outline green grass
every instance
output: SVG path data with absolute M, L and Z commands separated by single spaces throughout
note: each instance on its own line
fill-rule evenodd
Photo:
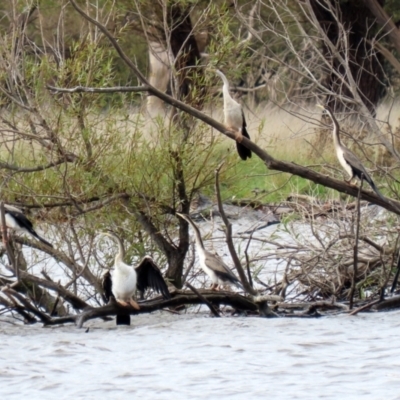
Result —
M 254 155 L 251 159 L 243 161 L 238 157 L 234 142 L 225 138 L 218 133 L 208 136 L 209 130 L 200 125 L 195 129 L 200 129 L 183 148 L 180 142 L 182 131 L 168 129 L 164 133 L 162 129 L 166 123 L 163 119 L 149 122 L 138 113 L 128 114 L 130 123 L 125 119 L 125 112 L 101 114 L 101 119 L 91 114 L 87 117 L 87 123 L 90 128 L 90 138 L 96 158 L 96 167 L 93 171 L 84 169 L 84 163 L 71 164 L 66 167 L 67 174 L 68 190 L 76 196 L 85 198 L 110 191 L 121 191 L 146 193 L 150 198 L 155 197 L 164 203 L 172 203 L 177 199 L 173 184 L 174 176 L 174 162 L 169 155 L 171 150 L 181 153 L 185 172 L 186 190 L 198 190 L 211 198 L 215 197 L 215 183 L 214 170 L 224 161 L 220 176 L 220 187 L 223 201 L 249 199 L 267 203 L 279 203 L 294 194 L 302 194 L 316 197 L 321 200 L 336 199 L 345 195 L 290 174 L 268 170 L 264 162 Z M 314 128 L 307 128 L 306 132 L 308 136 L 292 136 L 276 129 L 283 117 L 279 114 L 268 116 L 269 132 L 264 128 L 255 142 L 277 159 L 291 161 L 304 166 L 323 164 L 329 164 L 337 168 L 337 172 L 323 167 L 312 167 L 325 174 L 342 179 L 341 169 L 332 150 L 330 141 L 323 149 L 324 156 L 310 155 L 309 142 L 313 143 Z M 65 168 L 61 167 L 30 174 L 17 175 L 9 186 L 18 198 L 29 187 L 32 193 L 52 193 L 62 197 L 64 193 L 63 181 Z M 40 147 L 21 140 L 11 156 L 4 146 L 0 154 L 3 161 L 11 161 L 17 165 L 25 166 L 46 164 L 47 158 Z M 85 149 L 79 131 L 70 115 L 66 115 L 64 125 L 60 124 L 60 135 L 65 141 L 66 147 L 78 153 L 85 160 Z M 383 193 L 391 194 L 385 188 L 384 176 L 381 180 L 376 172 L 373 178 Z M 285 119 L 292 129 L 296 128 L 295 121 Z M 391 180 L 392 189 L 396 191 L 400 185 Z M 256 120 L 252 132 L 256 136 Z M 273 136 L 269 138 L 269 134 L 279 135 L 279 139 Z M 299 127 L 299 133 L 304 127 Z
M 303 194 L 323 198 L 331 198 L 337 192 L 311 182 L 306 179 L 277 171 L 268 170 L 264 162 L 253 154 L 252 158 L 245 161 L 240 160 L 234 151 L 227 159 L 227 167 L 223 168 L 221 173 L 220 184 L 221 195 L 224 201 L 246 199 L 255 199 L 265 203 L 278 203 L 292 194 Z M 204 190 L 207 195 L 212 196 L 215 190 L 213 185 L 211 185 Z M 223 148 L 217 153 L 217 159 L 213 161 L 217 167 Z M 311 160 L 300 160 L 295 160 L 298 164 L 307 165 Z

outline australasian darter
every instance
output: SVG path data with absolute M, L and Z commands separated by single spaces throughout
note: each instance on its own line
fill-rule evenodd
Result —
M 236 137 L 236 141 L 237 151 L 242 160 L 246 160 L 247 158 L 251 158 L 252 153 L 248 148 L 241 144 L 243 136 L 249 139 L 251 139 L 247 131 L 247 126 L 243 110 L 240 104 L 233 99 L 230 94 L 229 89 L 229 83 L 227 79 L 224 74 L 220 71 L 216 69 L 216 72 L 224 82 L 222 90 L 223 91 L 224 107 L 224 114 L 225 124 L 229 130 L 231 130 L 235 133 Z
M 323 110 L 329 116 L 331 120 L 333 125 L 332 129 L 334 145 L 336 154 L 340 164 L 348 174 L 350 176 L 350 180 L 344 180 L 349 183 L 356 177 L 360 180 L 362 175 L 364 180 L 367 182 L 378 196 L 383 200 L 385 200 L 384 196 L 380 193 L 372 179 L 359 159 L 348 149 L 341 143 L 339 135 L 339 130 L 340 130 L 338 122 L 335 117 L 331 108 L 328 106 L 316 105 Z
M 141 309 L 134 299 L 136 290 L 143 292 L 148 288 L 152 288 L 156 293 L 161 293 L 164 298 L 170 298 L 170 294 L 167 286 L 158 267 L 150 256 L 145 256 L 137 267 L 128 266 L 124 261 L 125 251 L 121 238 L 114 233 L 105 232 L 101 235 L 107 235 L 117 241 L 119 250 L 115 257 L 114 270 L 112 274 L 108 271 L 104 274 L 102 283 L 105 297 L 108 303 L 113 296 L 117 302 L 123 306 L 131 305 L 134 309 Z M 130 325 L 130 315 L 121 315 L 116 316 L 116 321 L 117 325 Z
M 232 284 L 243 290 L 243 288 L 238 278 L 234 275 L 230 269 L 223 261 L 220 257 L 206 250 L 202 240 L 200 232 L 198 227 L 188 215 L 184 214 L 176 213 L 176 215 L 188 222 L 193 228 L 195 235 L 196 248 L 199 258 L 200 265 L 204 272 L 211 278 L 212 282 L 211 290 L 218 290 L 219 285 Z
M 50 247 L 54 247 L 50 243 L 40 236 L 37 233 L 34 229 L 31 221 L 23 214 L 22 210 L 10 205 L 4 204 L 4 209 L 5 223 L 7 228 L 17 231 L 27 233 L 33 236 L 40 241 Z M 1 224 L 1 217 L 0 219 L 0 226 Z

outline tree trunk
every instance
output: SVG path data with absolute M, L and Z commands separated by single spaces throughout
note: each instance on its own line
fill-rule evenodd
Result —
M 371 47 L 369 40 L 373 38 L 376 29 L 374 25 L 375 17 L 361 0 L 339 2 L 332 0 L 311 0 L 311 5 L 321 27 L 331 41 L 339 50 L 344 59 L 349 58 L 349 68 L 354 79 L 357 84 L 359 93 L 370 112 L 375 115 L 377 102 L 385 95 L 384 78 L 384 73 L 382 69 L 383 57 L 380 53 L 376 54 Z M 330 73 L 326 78 L 326 86 L 336 94 L 328 96 L 326 102 L 336 113 L 344 110 L 350 106 L 340 100 L 338 95 L 343 95 L 352 98 L 352 94 L 342 81 L 346 78 L 345 66 L 332 54 L 327 46 L 323 44 L 323 50 L 326 58 L 331 60 L 331 65 L 335 72 Z M 323 3 L 330 4 L 337 9 L 336 16 L 344 28 L 347 34 L 348 48 L 343 47 L 342 32 L 339 25 L 331 11 Z M 377 0 L 381 6 L 385 0 Z M 339 73 L 339 78 L 335 73 Z
M 168 268 L 167 272 L 166 277 L 174 286 L 178 288 L 182 288 L 183 284 L 182 280 L 184 263 L 187 252 L 186 246 L 181 246 L 183 247 L 177 249 L 167 255 L 168 263 Z
M 190 7 L 184 7 L 176 2 L 170 1 L 167 8 L 168 28 L 170 32 L 169 43 L 174 59 L 174 68 L 176 72 L 175 94 L 178 99 L 196 108 L 201 109 L 203 105 L 206 91 L 204 86 L 199 86 L 199 75 L 203 74 L 202 68 L 197 68 L 201 58 L 190 16 Z M 167 279 L 178 288 L 182 288 L 182 281 L 184 262 L 189 246 L 189 235 L 188 226 L 185 221 L 179 220 L 179 246 L 163 246 L 168 262 Z M 174 161 L 174 179 L 175 191 L 177 199 L 174 203 L 179 204 L 183 213 L 189 213 L 190 204 L 185 183 L 185 176 L 181 158 L 179 152 L 170 151 L 170 156 Z M 186 133 L 182 136 L 182 143 L 186 142 L 195 123 L 194 117 L 180 112 L 174 109 L 174 123 Z
M 179 3 L 171 2 L 168 11 L 168 15 L 170 19 L 169 26 L 171 30 L 170 43 L 171 48 L 175 61 L 175 69 L 178 74 L 178 81 L 179 89 L 178 98 L 195 107 L 201 109 L 204 99 L 205 90 L 204 86 L 195 88 L 198 90 L 193 90 L 193 85 L 197 85 L 199 75 L 202 75 L 203 71 L 202 68 L 197 68 L 201 59 L 200 53 L 194 33 L 189 11 L 191 7 L 183 8 Z M 195 92 L 195 97 L 192 96 Z
M 400 53 L 400 32 L 398 28 L 392 19 L 388 15 L 383 8 L 384 0 L 363 0 L 364 3 L 369 9 L 380 25 L 382 26 L 383 30 L 387 32 L 388 36 L 398 52 Z

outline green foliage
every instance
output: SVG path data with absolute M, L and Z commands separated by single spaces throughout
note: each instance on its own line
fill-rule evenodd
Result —
M 130 83 L 129 72 L 109 44 L 97 37 L 87 25 L 79 36 L 82 20 L 66 15 L 65 45 L 69 56 L 61 63 L 51 54 L 25 53 L 20 65 L 24 88 L 30 96 L 23 96 L 24 102 L 39 112 L 30 113 L 17 107 L 8 117 L 14 125 L 32 135 L 47 135 L 40 118 L 45 121 L 50 130 L 56 133 L 65 150 L 75 154 L 80 160 L 76 163 L 26 175 L 10 182 L 10 196 L 18 199 L 28 186 L 32 193 L 41 193 L 43 202 L 49 201 L 54 193 L 60 196 L 72 195 L 77 198 L 85 199 L 107 193 L 125 191 L 152 199 L 152 205 L 177 207 L 176 182 L 176 159 L 172 156 L 178 149 L 184 170 L 186 188 L 190 198 L 198 189 L 213 194 L 213 171 L 221 158 L 227 158 L 222 174 L 222 193 L 224 198 L 252 198 L 256 189 L 263 201 L 278 202 L 293 192 L 326 196 L 332 195 L 326 189 L 299 178 L 280 173 L 267 173 L 264 164 L 255 157 L 246 163 L 238 161 L 236 153 L 226 154 L 226 146 L 203 139 L 208 129 L 201 124 L 192 127 L 189 142 L 183 142 L 182 137 L 186 134 L 185 129 L 166 124 L 164 120 L 150 123 L 140 114 L 128 108 L 140 98 L 134 94 L 50 94 L 46 87 L 49 82 L 61 87 L 87 86 L 104 87 Z M 250 68 L 248 47 L 242 45 L 237 36 L 241 26 L 225 2 L 210 5 L 205 24 L 211 28 L 208 47 L 209 65 L 223 69 L 233 82 L 247 74 Z M 27 144 L 24 138 L 19 138 L 14 145 L 20 152 L 3 150 L 2 161 L 27 167 L 47 163 L 49 150 L 35 143 Z M 119 24 L 116 33 L 121 44 L 144 72 L 147 58 L 145 38 L 132 35 L 132 26 Z M 62 15 L 57 3 L 49 0 L 40 2 L 44 35 L 39 37 L 38 22 L 29 27 L 31 36 L 40 44 L 44 44 L 50 31 Z M 121 2 L 114 10 L 110 2 L 99 2 L 102 19 L 112 12 L 117 23 L 129 10 L 129 3 Z M 293 18 L 296 14 L 296 4 L 290 5 L 293 13 L 285 15 L 281 28 L 286 29 L 294 42 L 302 40 Z M 273 41 L 270 49 L 276 53 L 284 46 L 283 42 Z M 215 79 L 215 75 L 207 74 L 203 83 L 210 88 Z M 274 17 L 272 10 L 264 10 L 266 19 Z M 215 104 L 218 100 L 211 96 L 206 104 Z M 149 12 L 146 5 L 139 3 L 143 13 Z M 2 103 L 10 102 L 8 96 L 2 96 Z M 10 79 L 4 72 L 1 78 Z
M 396 24 L 400 19 L 400 1 L 398 0 L 386 0 L 384 3 L 384 9 L 393 20 Z

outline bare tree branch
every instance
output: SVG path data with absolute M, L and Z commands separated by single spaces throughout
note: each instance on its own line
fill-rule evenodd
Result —
M 377 19 L 379 23 L 388 34 L 397 50 L 400 54 L 400 32 L 399 30 L 391 18 L 390 19 L 385 10 L 380 5 L 377 0 L 364 0 L 365 5 L 366 5 Z
M 45 323 L 48 325 L 54 325 L 75 322 L 80 329 L 87 320 L 121 314 L 134 315 L 153 312 L 159 310 L 170 307 L 175 307 L 190 304 L 203 304 L 203 300 L 196 294 L 186 291 L 177 291 L 172 294 L 172 298 L 167 300 L 156 298 L 149 301 L 139 302 L 139 310 L 129 307 L 123 307 L 116 302 L 112 302 L 102 307 L 86 309 L 82 314 L 68 316 L 60 318 L 53 318 Z M 203 290 L 199 291 L 208 301 L 214 305 L 229 305 L 238 310 L 257 312 L 257 306 L 247 298 L 235 293 L 225 292 L 217 293 Z
M 46 165 L 29 168 L 25 167 L 19 167 L 3 162 L 0 161 L 0 169 L 5 169 L 13 171 L 17 173 L 26 173 L 42 171 L 65 163 L 68 162 L 73 162 L 73 160 L 65 159 L 61 160 L 60 160 L 53 162 L 52 162 Z
M 74 8 L 86 19 L 97 26 L 107 37 L 123 60 L 136 75 L 143 84 L 148 87 L 149 92 L 158 97 L 167 103 L 197 118 L 225 135 L 231 139 L 236 140 L 236 136 L 234 132 L 229 131 L 224 125 L 196 109 L 162 92 L 151 86 L 143 74 L 139 71 L 137 67 L 124 52 L 118 43 L 105 26 L 88 15 L 81 9 L 79 8 L 74 0 L 69 0 Z M 341 192 L 357 197 L 359 191 L 356 187 L 323 175 L 304 167 L 298 165 L 277 160 L 248 139 L 244 137 L 241 143 L 252 151 L 260 158 L 264 161 L 268 169 L 277 170 L 290 173 Z M 384 201 L 375 195 L 363 190 L 361 196 L 362 199 L 372 202 L 381 206 L 388 210 L 400 215 L 400 203 L 390 199 Z M 388 148 L 391 147 L 390 143 Z
M 240 279 L 244 287 L 247 292 L 253 295 L 257 295 L 257 293 L 250 285 L 247 279 L 239 258 L 236 251 L 232 238 L 232 225 L 226 216 L 223 206 L 219 186 L 219 172 L 223 164 L 222 162 L 215 170 L 215 190 L 217 199 L 218 209 L 226 228 L 225 237 L 226 235 L 226 241 L 228 248 L 236 269 L 240 277 Z
M 105 93 L 128 92 L 146 92 L 150 89 L 146 86 L 136 86 L 132 87 L 128 86 L 108 87 L 99 88 L 89 87 L 77 86 L 73 88 L 64 88 L 47 85 L 48 89 L 55 92 L 66 93 Z

